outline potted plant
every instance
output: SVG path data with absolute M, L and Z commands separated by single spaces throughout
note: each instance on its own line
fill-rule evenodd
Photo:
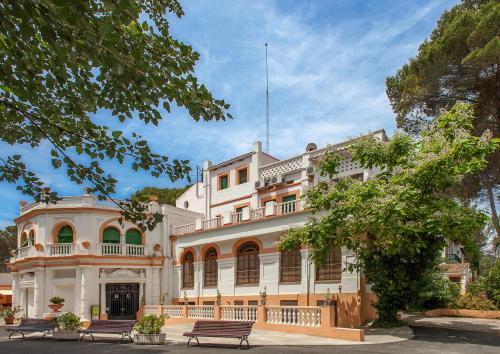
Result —
M 218 288 L 217 287 L 216 298 L 216 304 L 219 305 L 221 304 L 221 300 L 222 296 Z
M 265 286 L 263 291 L 260 292 L 261 304 L 262 305 L 266 305 L 267 299 L 267 287 Z
M 188 305 L 188 297 L 186 291 L 184 291 L 184 305 Z
M 324 304 L 328 306 L 330 306 L 332 303 L 332 296 L 330 290 L 330 288 L 327 288 L 325 296 L 325 299 Z
M 136 332 L 134 336 L 134 342 L 138 344 L 159 345 L 164 344 L 166 337 L 166 333 L 161 331 L 163 324 L 164 326 L 166 316 L 160 315 L 151 314 L 145 316 L 136 324 L 134 328 Z
M 49 308 L 53 310 L 54 313 L 60 312 L 60 310 L 64 305 L 64 303 L 65 299 L 57 296 L 55 296 L 49 299 L 49 300 L 51 304 L 48 305 Z
M 22 311 L 22 308 L 19 306 L 14 306 L 16 307 L 8 308 L 7 308 L 0 312 L 0 318 L 1 316 L 4 320 L 6 325 L 10 325 L 14 324 L 16 314 Z
M 67 312 L 53 319 L 56 326 L 56 330 L 53 335 L 55 339 L 62 340 L 79 340 L 80 335 L 77 331 L 81 326 L 80 318 L 73 313 Z

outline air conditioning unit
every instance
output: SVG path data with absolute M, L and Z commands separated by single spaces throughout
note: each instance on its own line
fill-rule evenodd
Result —
M 273 185 L 278 183 L 278 178 L 277 176 L 273 176 L 271 179 L 271 184 Z
M 263 186 L 266 187 L 270 185 L 271 183 L 271 178 L 268 178 L 264 179 L 264 181 Z
M 255 184 L 255 189 L 257 189 L 261 188 L 261 181 L 259 180 L 260 181 L 256 181 Z
M 306 172 L 307 175 L 313 175 L 314 173 L 314 169 L 311 165 L 310 167 L 307 167 Z

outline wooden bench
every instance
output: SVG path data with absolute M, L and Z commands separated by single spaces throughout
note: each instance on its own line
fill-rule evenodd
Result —
M 247 348 L 249 348 L 248 335 L 249 337 L 254 322 L 250 321 L 226 321 L 204 320 L 196 322 L 192 331 L 184 333 L 183 336 L 190 337 L 186 345 L 189 346 L 192 339 L 196 339 L 198 346 L 199 344 L 198 337 L 208 337 L 231 338 L 241 339 L 238 348 L 239 350 L 245 341 L 247 344 Z
M 51 320 L 40 319 L 32 318 L 22 318 L 19 325 L 11 327 L 6 327 L 5 329 L 10 332 L 9 340 L 14 333 L 20 333 L 22 336 L 22 338 L 25 338 L 24 332 L 43 332 L 42 340 L 46 334 L 52 334 L 55 328 L 55 323 Z
M 132 341 L 131 333 L 134 327 L 137 322 L 136 320 L 92 320 L 88 328 L 77 331 L 82 334 L 79 341 L 82 341 L 86 335 L 90 335 L 93 341 L 95 340 L 93 334 L 117 334 L 121 335 L 120 344 L 126 336 Z

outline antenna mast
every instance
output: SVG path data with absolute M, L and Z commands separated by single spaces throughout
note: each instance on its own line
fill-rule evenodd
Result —
M 269 120 L 269 87 L 268 66 L 268 45 L 269 44 L 265 43 L 266 64 L 266 152 L 269 153 L 269 137 L 270 139 L 269 128 L 270 123 Z

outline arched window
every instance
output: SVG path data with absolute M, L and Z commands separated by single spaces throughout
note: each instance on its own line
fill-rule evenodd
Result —
M 280 271 L 280 282 L 301 282 L 301 257 L 300 248 L 295 248 L 297 249 L 283 251 L 281 252 Z
M 217 286 L 218 280 L 217 254 L 217 250 L 213 247 L 212 247 L 207 250 L 205 255 L 204 270 L 204 286 Z
M 341 281 L 342 265 L 341 254 L 341 250 L 338 246 L 334 248 L 332 248 L 328 254 L 324 264 L 320 265 L 316 265 L 316 281 L 332 281 L 339 282 Z
M 25 233 L 24 231 L 21 235 L 21 247 L 24 247 L 28 246 L 28 239 L 26 231 Z
M 57 242 L 60 243 L 73 243 L 73 232 L 72 228 L 68 225 L 64 226 L 59 230 L 57 237 Z
M 259 282 L 260 269 L 259 252 L 259 248 L 257 244 L 253 242 L 245 242 L 238 248 L 237 255 L 237 267 L 236 282 L 238 285 L 251 284 L 258 284 Z
M 114 227 L 108 227 L 104 230 L 103 235 L 103 243 L 120 243 L 120 234 L 119 230 Z
M 183 260 L 182 277 L 182 284 L 183 288 L 193 288 L 194 286 L 194 256 L 192 252 L 188 251 L 185 255 Z
M 142 245 L 142 236 L 140 232 L 136 229 L 128 229 L 125 236 L 126 242 L 126 244 Z
M 35 243 L 35 233 L 33 229 L 31 231 L 30 229 L 28 240 L 28 244 L 29 246 L 33 246 Z

